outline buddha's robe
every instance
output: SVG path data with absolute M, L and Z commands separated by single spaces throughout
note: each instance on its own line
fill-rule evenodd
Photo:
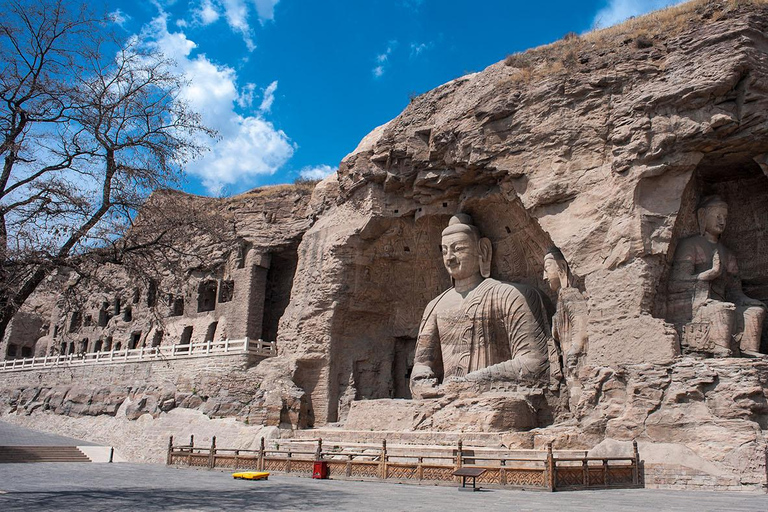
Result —
M 479 376 L 486 380 L 515 381 L 538 381 L 548 379 L 548 352 L 551 339 L 542 298 L 538 291 L 527 286 L 500 282 L 489 278 L 484 280 L 457 305 L 451 308 L 442 303 L 449 290 L 430 302 L 425 311 L 419 331 L 414 363 L 414 375 L 430 374 L 441 383 L 452 377 Z
M 558 293 L 558 299 L 556 311 L 552 319 L 552 336 L 558 343 L 562 351 L 563 356 L 565 358 L 575 344 L 580 345 L 580 349 L 584 352 L 585 348 L 581 340 L 576 339 L 577 336 L 582 336 L 586 331 L 586 324 L 588 316 L 587 304 L 582 294 L 577 288 L 571 287 L 562 287 Z

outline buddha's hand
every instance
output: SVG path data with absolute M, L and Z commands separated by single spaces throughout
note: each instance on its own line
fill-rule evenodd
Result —
M 716 249 L 713 255 L 712 268 L 699 274 L 698 279 L 704 281 L 711 281 L 719 277 L 722 273 L 722 265 L 720 253 L 719 249 Z
M 438 383 L 433 371 L 428 366 L 415 366 L 412 371 L 411 378 L 411 390 L 414 398 L 434 398 L 440 396 L 440 393 L 438 389 Z
M 490 371 L 488 368 L 484 368 L 468 373 L 464 378 L 465 380 L 471 382 L 487 382 L 493 379 Z

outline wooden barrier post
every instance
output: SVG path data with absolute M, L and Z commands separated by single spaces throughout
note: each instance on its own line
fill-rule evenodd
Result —
M 555 491 L 556 487 L 556 474 L 555 476 L 556 467 L 553 452 L 552 442 L 549 442 L 547 446 L 546 474 L 547 483 L 546 484 L 549 491 Z
M 633 441 L 633 468 L 632 481 L 633 485 L 638 486 L 640 482 L 639 481 L 639 476 L 640 460 L 637 442 L 635 438 Z
M 261 437 L 260 441 L 260 445 L 258 457 L 258 462 L 257 467 L 259 471 L 264 471 L 264 459 L 265 445 L 265 441 L 264 437 Z
M 455 464 L 455 469 L 457 470 L 461 468 L 463 464 L 463 453 L 462 455 L 463 447 L 463 443 L 461 439 L 458 442 L 458 446 Z
M 212 437 L 210 452 L 209 451 L 209 456 L 208 467 L 211 468 L 211 469 L 215 467 L 215 463 L 216 443 L 216 436 Z
M 417 475 L 419 481 L 423 480 L 423 457 L 418 457 Z
M 167 465 L 171 465 L 172 461 L 173 440 L 173 436 L 170 436 L 168 445 L 166 463 Z
M 387 479 L 387 443 L 386 439 L 382 440 L 382 445 L 380 467 L 380 479 Z
M 506 470 L 505 468 L 506 464 L 506 460 L 501 458 L 500 463 L 500 485 L 505 485 L 507 484 L 506 477 Z
M 188 451 L 187 464 L 188 466 L 192 466 L 192 453 L 194 449 L 194 435 L 190 435 L 189 452 Z

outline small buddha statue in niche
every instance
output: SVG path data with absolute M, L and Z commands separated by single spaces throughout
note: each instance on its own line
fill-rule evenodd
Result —
M 442 251 L 444 264 L 455 285 L 429 303 L 424 313 L 419 331 L 410 385 L 414 398 L 430 398 L 441 396 L 440 384 L 453 381 L 486 382 L 500 381 L 533 383 L 547 382 L 549 375 L 549 352 L 554 345 L 550 337 L 545 307 L 538 291 L 527 286 L 501 282 L 490 278 L 491 241 L 481 236 L 468 214 L 457 214 L 451 218 L 448 226 L 442 233 Z
M 726 226 L 728 211 L 727 203 L 718 196 L 708 196 L 702 200 L 697 210 L 697 217 L 700 233 L 683 240 L 677 245 L 669 284 L 668 319 L 683 325 L 683 344 L 693 351 L 708 353 L 721 357 L 736 355 L 740 352 L 745 355 L 755 355 L 759 353 L 763 323 L 767 310 L 763 303 L 744 294 L 735 255 L 719 241 Z

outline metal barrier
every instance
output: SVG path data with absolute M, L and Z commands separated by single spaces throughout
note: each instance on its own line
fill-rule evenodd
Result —
M 169 441 L 166 462 L 169 465 L 240 470 L 245 469 L 295 474 L 299 476 L 311 477 L 315 461 L 321 460 L 327 465 L 329 477 L 335 479 L 446 482 L 458 483 L 460 479 L 452 474 L 461 467 L 483 468 L 485 472 L 477 479 L 477 483 L 498 487 L 550 491 L 641 487 L 640 460 L 636 442 L 633 442 L 633 455 L 626 457 L 572 457 L 556 457 L 550 444 L 546 451 L 539 451 L 535 457 L 522 457 L 510 451 L 500 456 L 484 455 L 482 451 L 499 453 L 500 450 L 478 448 L 465 449 L 460 441 L 456 449 L 444 454 L 435 454 L 435 448 L 407 446 L 408 453 L 396 455 L 389 452 L 385 440 L 380 448 L 357 450 L 323 450 L 321 438 L 314 451 L 283 449 L 266 449 L 263 437 L 259 450 L 217 449 L 215 436 L 210 447 L 195 447 L 193 435 L 188 445 L 174 445 L 172 436 Z
M 234 354 L 245 354 L 263 357 L 273 357 L 277 355 L 276 343 L 259 340 L 246 339 L 211 341 L 181 345 L 160 346 L 156 347 L 105 351 L 77 354 L 44 356 L 0 361 L 0 372 L 7 372 L 66 366 L 79 366 L 160 360 L 204 357 Z

